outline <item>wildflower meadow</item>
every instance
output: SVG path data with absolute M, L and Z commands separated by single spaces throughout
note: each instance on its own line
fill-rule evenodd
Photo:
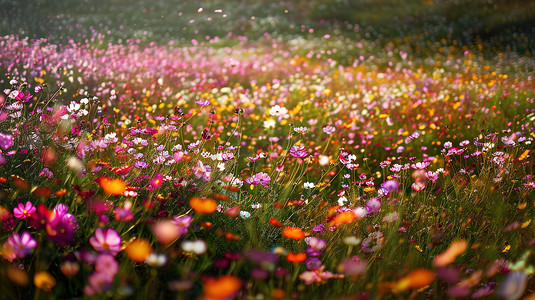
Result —
M 53 0 L 29 1 L 0 0 L 0 299 L 466 299 L 535 299 L 535 163 L 533 159 L 535 131 L 535 1 L 421 0 L 197 1 Z

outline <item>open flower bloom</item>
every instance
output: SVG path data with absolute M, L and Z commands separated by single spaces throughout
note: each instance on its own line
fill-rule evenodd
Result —
M 307 151 L 305 147 L 301 145 L 302 146 L 293 145 L 295 146 L 292 146 L 289 152 L 290 155 L 297 158 L 303 158 L 307 156 L 308 155 Z
M 24 219 L 28 217 L 33 213 L 37 210 L 36 209 L 31 202 L 26 202 L 25 206 L 21 203 L 13 210 L 14 214 L 15 217 L 19 219 Z
M 28 232 L 25 232 L 21 235 L 15 233 L 9 238 L 7 242 L 12 249 L 13 249 L 14 253 L 18 258 L 22 258 L 31 253 L 32 250 L 36 248 L 37 244 L 35 240 L 31 236 Z
M 95 232 L 95 236 L 90 238 L 90 243 L 94 248 L 96 250 L 100 252 L 108 253 L 114 255 L 121 251 L 121 239 L 119 235 L 115 230 L 110 228 L 105 231 L 104 232 L 101 228 L 97 228 Z

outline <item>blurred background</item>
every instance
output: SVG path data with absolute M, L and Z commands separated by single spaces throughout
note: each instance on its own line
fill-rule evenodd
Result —
M 217 0 L 198 1 L 160 0 L 145 1 L 134 0 L 0 0 L 0 35 L 16 34 L 21 37 L 46 38 L 55 43 L 61 43 L 70 40 L 90 43 L 93 36 L 100 33 L 100 38 L 113 43 L 119 43 L 132 38 L 139 39 L 140 43 L 184 43 L 208 41 L 215 46 L 219 45 L 226 46 L 245 41 L 252 43 L 266 38 L 287 40 L 310 39 L 327 35 L 355 40 L 370 40 L 380 47 L 390 46 L 403 47 L 412 55 L 423 56 L 434 55 L 440 47 L 474 45 L 489 55 L 512 52 L 529 57 L 535 55 L 535 1 L 531 0 L 297 0 L 290 1 L 238 0 L 229 1 Z

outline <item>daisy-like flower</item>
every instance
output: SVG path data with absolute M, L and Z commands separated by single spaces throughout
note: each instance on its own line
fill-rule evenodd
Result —
M 28 217 L 33 213 L 37 210 L 36 209 L 31 202 L 26 202 L 25 206 L 21 203 L 19 203 L 18 207 L 14 208 L 13 213 L 14 211 L 14 216 L 19 219 L 24 219 Z
M 335 129 L 336 131 L 335 127 L 328 125 L 324 127 L 323 128 L 323 132 L 329 135 L 333 133 L 334 133 Z
M 306 127 L 295 127 L 294 130 L 297 133 L 304 133 L 309 129 Z
M 304 188 L 307 189 L 311 189 L 315 188 L 315 184 L 310 182 L 305 182 L 304 184 Z
M 291 147 L 289 154 L 294 157 L 299 158 L 303 158 L 307 156 L 308 154 L 305 147 L 303 145 L 299 146 L 295 145 Z
M 377 231 L 369 234 L 362 242 L 361 246 L 361 250 L 364 252 L 374 252 L 380 249 L 381 249 L 384 244 L 385 239 L 382 233 L 382 232 Z
M 210 104 L 210 101 L 207 99 L 203 99 L 196 101 L 197 104 L 201 106 L 206 106 Z
M 269 110 L 269 114 L 275 116 L 279 117 L 279 120 L 281 120 L 287 117 L 288 115 L 288 110 L 284 107 L 278 106 L 280 105 L 275 105 Z
M 271 180 L 270 176 L 266 173 L 262 172 L 260 172 L 245 180 L 246 183 L 248 184 L 257 185 L 259 184 L 265 187 L 267 187 L 269 184 Z
M 94 248 L 96 250 L 100 252 L 108 253 L 114 255 L 121 251 L 121 238 L 115 229 L 109 228 L 105 231 L 98 227 L 95 232 L 95 236 L 90 238 L 90 243 Z
M 28 232 L 25 232 L 21 235 L 15 233 L 10 237 L 9 237 L 7 242 L 12 248 L 15 254 L 18 258 L 22 258 L 31 253 L 32 250 L 36 248 L 37 244 L 35 240 L 31 236 Z
M 400 184 L 397 181 L 393 180 L 388 180 L 381 184 L 381 187 L 387 191 L 389 193 L 393 192 L 397 190 Z

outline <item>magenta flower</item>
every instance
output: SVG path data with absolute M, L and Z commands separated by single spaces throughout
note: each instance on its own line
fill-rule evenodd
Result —
M 245 183 L 253 185 L 257 185 L 259 184 L 265 187 L 267 187 L 269 184 L 271 180 L 270 176 L 267 174 L 263 172 L 261 172 L 254 175 L 250 178 L 245 179 Z
M 18 258 L 22 258 L 31 253 L 32 250 L 36 248 L 37 244 L 35 240 L 31 236 L 28 232 L 24 232 L 21 237 L 18 233 L 14 233 L 11 237 L 9 237 L 7 242 L 13 249 L 15 254 Z
M 206 99 L 203 99 L 196 101 L 197 104 L 201 106 L 206 106 L 210 104 L 210 101 Z
M 13 146 L 14 142 L 13 141 L 13 136 L 9 134 L 0 133 L 0 147 L 5 150 L 6 150 L 12 146 Z
M 295 146 L 291 147 L 290 152 L 289 152 L 291 156 L 298 158 L 303 158 L 307 156 L 308 154 L 305 147 L 301 145 L 302 146 L 298 146 L 294 145 Z
M 25 206 L 21 203 L 19 203 L 18 207 L 14 208 L 13 213 L 14 211 L 14 216 L 19 219 L 24 219 L 28 217 L 33 213 L 37 210 L 36 209 L 31 202 L 26 202 Z
M 159 173 L 157 173 L 149 183 L 150 186 L 154 189 L 160 188 L 163 182 L 163 175 Z
M 101 228 L 97 228 L 95 232 L 95 236 L 90 238 L 90 243 L 94 248 L 96 250 L 100 252 L 108 253 L 114 255 L 121 251 L 121 238 L 115 230 L 110 228 L 105 231 L 104 232 Z

